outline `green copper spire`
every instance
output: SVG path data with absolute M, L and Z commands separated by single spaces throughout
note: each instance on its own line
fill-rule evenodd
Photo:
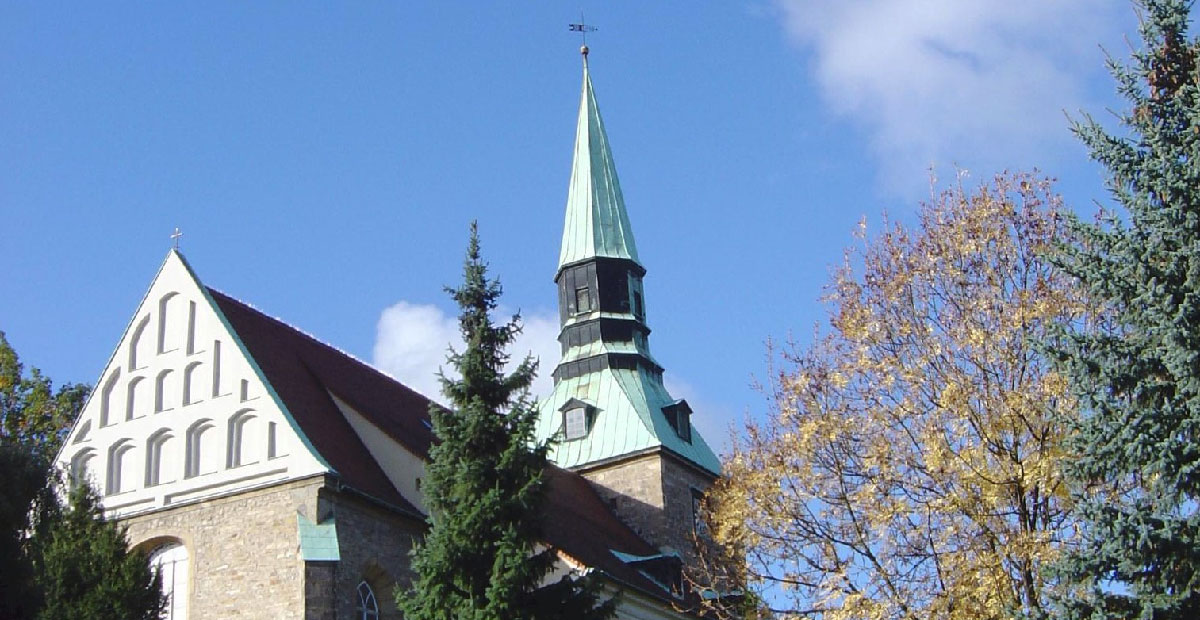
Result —
M 583 86 L 579 112 L 572 170 L 568 194 L 562 243 L 558 268 L 594 257 L 623 258 L 638 262 L 637 252 L 609 144 L 597 104 L 587 64 L 587 47 L 583 51 Z

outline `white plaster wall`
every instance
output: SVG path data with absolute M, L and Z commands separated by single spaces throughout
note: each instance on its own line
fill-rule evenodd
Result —
M 425 461 L 394 440 L 346 403 L 330 393 L 333 400 L 391 482 L 403 497 L 424 513 L 427 513 L 418 482 L 424 475 Z
M 110 515 L 123 516 L 327 471 L 296 433 L 208 299 L 179 256 L 173 251 L 166 259 L 111 358 L 58 459 L 59 466 L 69 471 L 73 458 L 88 451 L 95 455 L 88 461 L 91 481 L 102 494 L 103 504 Z M 230 419 L 239 414 L 254 416 L 243 430 L 243 464 L 230 466 Z M 158 484 L 147 486 L 148 440 L 165 432 L 168 436 L 161 453 Z M 122 454 L 120 492 L 109 492 L 110 448 L 125 440 L 132 448 Z M 202 434 L 198 473 L 189 476 L 186 459 L 189 429 L 208 427 Z M 268 457 L 268 430 L 274 426 L 273 456 Z

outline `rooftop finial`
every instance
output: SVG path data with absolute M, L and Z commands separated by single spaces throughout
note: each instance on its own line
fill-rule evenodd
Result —
M 177 250 L 179 249 L 179 245 L 180 239 L 183 235 L 179 227 L 175 227 L 174 231 L 170 236 L 172 240 L 174 249 Z
M 596 26 L 587 25 L 581 11 L 581 18 L 579 23 L 569 24 L 569 30 L 572 32 L 578 32 L 581 34 L 583 43 L 581 46 L 580 51 L 586 63 L 586 61 L 589 49 L 586 43 L 586 34 L 597 30 Z

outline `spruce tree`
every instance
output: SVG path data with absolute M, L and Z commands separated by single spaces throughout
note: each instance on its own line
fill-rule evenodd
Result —
M 33 539 L 35 557 L 34 568 L 37 583 L 41 589 L 42 605 L 36 616 L 37 620 L 71 620 L 85 618 L 92 620 L 157 620 L 163 605 L 159 578 L 149 566 L 143 553 L 129 550 L 125 529 L 113 522 L 105 520 L 95 493 L 88 484 L 78 484 L 70 491 L 66 508 L 49 517 L 49 523 L 40 523 Z
M 422 487 L 431 525 L 423 543 L 414 551 L 413 568 L 417 576 L 410 591 L 397 590 L 397 603 L 409 620 L 507 620 L 525 618 L 603 618 L 611 615 L 612 602 L 599 603 L 597 581 L 566 578 L 541 588 L 555 561 L 554 550 L 540 545 L 540 509 L 544 492 L 542 473 L 547 464 L 545 445 L 532 445 L 536 411 L 530 400 L 529 389 L 538 363 L 527 356 L 509 375 L 503 371 L 509 358 L 506 349 L 521 331 L 519 315 L 499 326 L 492 323 L 491 312 L 495 310 L 502 290 L 498 281 L 487 277 L 487 266 L 481 257 L 476 224 L 472 223 L 462 286 L 447 290 L 460 307 L 459 324 L 466 348 L 447 357 L 459 377 L 439 376 L 450 408 L 430 407 L 435 438 Z
M 1068 618 L 1200 618 L 1200 322 L 1200 90 L 1197 83 L 1197 44 L 1187 33 L 1191 2 L 1180 0 L 1144 0 L 1141 29 L 1144 45 L 1129 64 L 1109 62 L 1120 92 L 1132 108 L 1119 116 L 1125 135 L 1112 134 L 1088 116 L 1073 128 L 1107 172 L 1108 187 L 1125 216 L 1109 215 L 1096 224 L 1075 223 L 1083 242 L 1059 255 L 1059 264 L 1078 278 L 1100 302 L 1095 326 L 1077 326 L 1064 349 L 1056 351 L 1079 396 L 1080 413 L 1070 447 L 1068 471 L 1078 493 L 1081 540 L 1059 567 L 1065 582 L 1061 613 Z

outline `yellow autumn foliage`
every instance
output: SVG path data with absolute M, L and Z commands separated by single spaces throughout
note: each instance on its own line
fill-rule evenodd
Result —
M 863 238 L 834 275 L 826 296 L 831 328 L 806 347 L 793 345 L 777 356 L 781 367 L 769 388 L 774 408 L 767 420 L 748 424 L 725 464 L 727 477 L 709 496 L 711 533 L 737 561 L 743 584 L 792 617 L 826 620 L 958 619 L 985 620 L 1041 613 L 1047 600 L 1041 568 L 1054 557 L 1069 527 L 1059 463 L 1063 430 L 1057 420 L 1072 407 L 1065 382 L 1039 353 L 1038 344 L 1053 337 L 1053 325 L 1082 318 L 1084 297 L 1043 261 L 1044 251 L 1067 233 L 1057 213 L 1063 207 L 1047 179 L 1011 173 L 971 192 L 957 186 L 921 206 L 916 226 L 889 225 L 879 236 Z

